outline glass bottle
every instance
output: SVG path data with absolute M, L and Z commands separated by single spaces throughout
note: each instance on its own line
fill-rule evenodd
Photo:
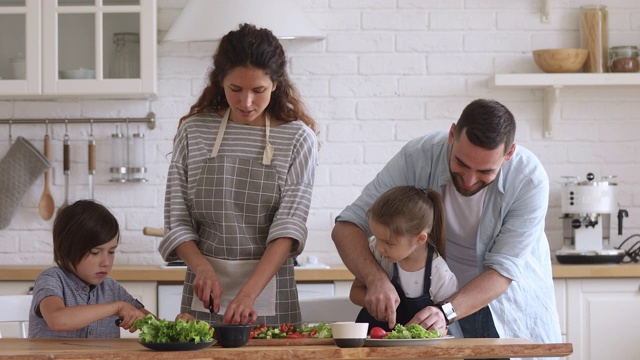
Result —
M 581 25 L 580 30 L 581 47 L 587 49 L 589 53 L 583 67 L 583 72 L 596 73 L 600 73 L 607 72 L 608 52 L 608 12 L 606 6 L 602 5 L 587 5 L 581 7 L 580 14 Z
M 110 171 L 112 175 L 110 182 L 127 182 L 127 146 L 126 139 L 122 133 L 121 133 L 118 125 L 116 125 L 116 132 L 112 134 L 111 155 L 111 166 Z
M 140 48 L 139 33 L 115 33 L 113 36 L 113 44 L 109 78 L 140 78 Z
M 146 182 L 145 175 L 146 171 L 145 162 L 145 145 L 144 134 L 140 133 L 139 128 L 137 133 L 132 134 L 131 152 L 129 154 L 129 160 L 128 167 L 129 181 Z

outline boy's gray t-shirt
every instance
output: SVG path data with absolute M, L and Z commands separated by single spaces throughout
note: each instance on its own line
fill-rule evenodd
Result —
M 100 284 L 96 286 L 89 286 L 75 275 L 58 267 L 52 267 L 40 273 L 35 281 L 29 319 L 29 338 L 120 338 L 120 327 L 115 324 L 116 315 L 99 320 L 83 328 L 73 331 L 53 331 L 43 318 L 39 308 L 40 303 L 45 297 L 54 296 L 61 298 L 66 306 L 86 305 L 107 303 L 119 301 L 124 301 L 139 309 L 145 307 L 127 292 L 125 288 L 112 278 L 107 278 Z

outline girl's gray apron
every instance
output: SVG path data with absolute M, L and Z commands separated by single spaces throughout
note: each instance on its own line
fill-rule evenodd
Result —
M 279 206 L 281 189 L 277 181 L 279 175 L 271 165 L 273 147 L 269 142 L 270 119 L 265 114 L 266 130 L 266 143 L 262 163 L 246 159 L 217 155 L 227 126 L 230 110 L 226 110 L 211 155 L 203 165 L 198 179 L 192 205 L 192 217 L 199 235 L 198 246 L 201 252 L 211 263 L 222 285 L 223 294 L 219 314 L 210 314 L 193 292 L 194 273 L 188 268 L 184 286 L 181 312 L 189 312 L 198 319 L 213 322 L 221 322 L 227 306 L 254 271 L 266 248 L 266 241 L 272 221 Z M 288 258 L 254 303 L 254 308 L 258 313 L 257 323 L 263 322 L 269 325 L 278 325 L 282 323 L 300 323 L 300 312 L 294 276 L 293 259 Z

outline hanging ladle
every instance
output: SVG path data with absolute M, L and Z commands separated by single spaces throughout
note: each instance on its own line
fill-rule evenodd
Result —
M 55 208 L 55 203 L 50 191 L 49 184 L 49 179 L 51 170 L 47 169 L 45 172 L 44 190 L 41 197 L 38 205 L 40 216 L 45 220 L 49 220 L 53 216 Z M 48 133 L 48 121 L 45 121 L 46 125 L 46 131 L 44 139 L 44 155 L 50 162 L 50 139 Z

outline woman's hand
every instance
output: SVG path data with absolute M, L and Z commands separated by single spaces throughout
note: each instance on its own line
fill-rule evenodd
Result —
M 227 308 L 223 318 L 223 324 L 253 324 L 256 320 L 258 315 L 254 308 L 255 299 L 245 296 L 239 295 L 233 299 Z
M 205 308 L 209 308 L 211 295 L 213 298 L 213 312 L 218 313 L 220 309 L 220 302 L 222 291 L 222 287 L 218 278 L 210 264 L 206 264 L 209 266 L 204 266 L 198 270 L 194 271 L 195 275 L 193 286 L 194 295 L 198 297 L 202 302 Z
M 176 316 L 175 321 L 182 320 L 185 322 L 196 320 L 196 318 L 190 314 L 188 313 L 181 313 Z

